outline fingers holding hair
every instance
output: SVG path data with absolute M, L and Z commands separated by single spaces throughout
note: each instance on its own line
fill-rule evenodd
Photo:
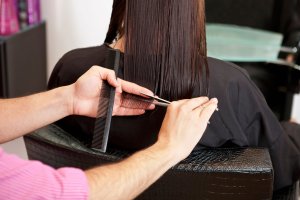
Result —
M 207 97 L 196 97 L 198 98 L 187 99 L 176 101 L 175 103 L 180 106 L 181 105 L 183 106 L 185 110 L 190 111 L 192 111 L 198 108 L 202 105 L 208 102 L 209 100 L 209 98 Z
M 193 112 L 194 112 L 199 116 L 200 120 L 201 121 L 205 123 L 203 124 L 208 124 L 209 122 L 209 120 L 212 115 L 217 109 L 218 100 L 215 98 L 213 98 L 209 100 L 209 101 L 195 109 Z
M 194 113 L 194 114 L 201 119 L 199 120 L 205 122 L 204 124 L 210 123 L 209 122 L 209 120 L 212 115 L 214 112 L 214 111 L 218 110 L 217 106 L 218 102 L 217 98 L 214 98 L 210 99 L 207 97 L 197 97 L 197 98 L 182 100 L 175 102 L 179 105 L 183 106 L 183 110 Z

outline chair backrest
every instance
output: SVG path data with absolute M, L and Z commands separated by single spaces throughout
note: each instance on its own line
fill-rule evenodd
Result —
M 204 149 L 194 151 L 189 157 L 178 164 L 171 169 L 153 185 L 137 198 L 140 199 L 209 199 L 238 200 L 242 199 L 246 200 L 259 199 L 271 199 L 273 190 L 273 169 L 268 150 L 257 148 L 227 148 L 225 149 Z M 92 150 L 83 145 L 70 134 L 66 132 L 54 125 L 50 125 L 34 132 L 30 135 L 24 137 L 29 159 L 39 160 L 47 164 L 56 168 L 68 166 L 73 167 L 78 167 L 84 169 L 107 163 L 113 163 L 126 157 L 131 154 L 128 152 L 108 149 L 107 153 L 103 153 Z

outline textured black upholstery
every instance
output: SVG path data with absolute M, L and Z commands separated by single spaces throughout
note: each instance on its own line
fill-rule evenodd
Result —
M 267 149 L 251 148 L 227 148 L 225 149 L 207 149 L 194 152 L 186 159 L 171 169 L 151 187 L 138 197 L 138 199 L 210 199 L 214 200 L 219 199 L 228 199 L 232 200 L 239 199 L 271 199 L 273 190 L 273 171 L 271 161 Z M 50 125 L 34 132 L 30 135 L 25 137 L 25 142 L 29 158 L 41 161 L 56 168 L 66 166 L 71 166 L 86 169 L 96 165 L 118 161 L 130 155 L 130 152 L 122 152 L 109 149 L 107 153 L 96 152 L 86 147 L 70 135 L 54 125 Z

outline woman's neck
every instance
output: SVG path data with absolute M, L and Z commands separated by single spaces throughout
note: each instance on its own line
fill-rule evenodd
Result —
M 110 45 L 111 48 L 121 50 L 119 51 L 124 52 L 124 41 L 123 37 L 119 39 L 111 44 Z

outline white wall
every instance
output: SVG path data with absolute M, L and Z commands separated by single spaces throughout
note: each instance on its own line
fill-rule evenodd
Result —
M 70 50 L 77 48 L 89 46 L 94 46 L 102 44 L 104 40 L 108 26 L 111 12 L 112 0 L 42 0 L 42 16 L 47 22 L 47 36 L 48 54 L 47 52 L 48 60 L 48 76 L 49 76 L 55 64 L 63 54 Z
M 294 98 L 292 113 L 292 118 L 295 119 L 299 124 L 300 122 L 300 95 L 295 95 Z

